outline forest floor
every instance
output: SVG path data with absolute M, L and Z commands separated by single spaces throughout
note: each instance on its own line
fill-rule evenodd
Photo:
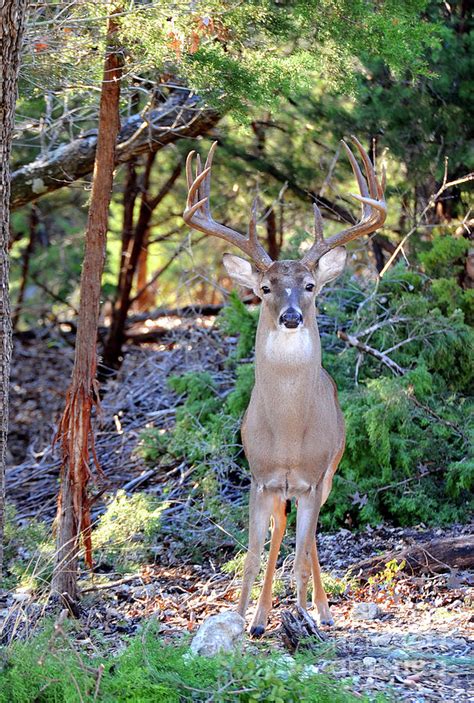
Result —
M 382 692 L 396 701 L 472 701 L 474 692 L 469 687 L 473 662 L 473 574 L 449 570 L 444 573 L 387 574 L 360 583 L 346 578 L 347 568 L 372 555 L 435 538 L 473 534 L 472 524 L 432 530 L 422 525 L 406 529 L 382 525 L 357 531 L 345 529 L 330 534 L 322 532 L 318 538 L 321 566 L 327 577 L 335 626 L 323 629 L 326 640 L 314 654 L 314 670 L 328 673 L 346 683 L 350 691 L 375 697 Z M 239 579 L 222 570 L 222 564 L 210 555 L 199 564 L 174 553 L 173 541 L 169 537 L 157 548 L 154 563 L 143 564 L 132 573 L 111 573 L 82 577 L 81 586 L 83 595 L 75 635 L 76 647 L 93 655 L 99 638 L 112 653 L 122 649 L 128 636 L 155 621 L 165 642 L 174 642 L 195 631 L 207 616 L 233 608 L 238 597 Z M 143 490 L 159 496 L 166 476 L 150 470 L 135 452 L 140 431 L 151 421 L 166 421 L 174 410 L 166 386 L 166 377 L 180 369 L 211 368 L 225 374 L 222 360 L 227 354 L 206 329 L 206 357 L 201 344 L 203 331 L 189 325 L 178 343 L 164 343 L 130 351 L 118 379 L 110 384 L 103 401 L 103 420 L 98 432 L 98 452 L 103 468 L 110 479 L 109 492 L 118 487 Z M 16 506 L 18 519 L 50 519 L 54 514 L 54 496 L 57 484 L 58 463 L 48 447 L 62 406 L 72 361 L 72 349 L 43 340 L 16 341 L 11 410 L 11 461 L 7 489 Z M 0 592 L 0 634 L 4 644 L 34 631 L 50 608 L 48 601 L 25 588 Z M 291 551 L 278 570 L 278 590 L 267 631 L 261 640 L 245 638 L 244 649 L 263 655 L 267 650 L 287 652 L 281 624 L 281 612 L 294 604 L 294 590 L 291 581 Z M 186 488 L 186 468 L 171 468 L 178 489 Z M 178 500 L 170 512 L 171 520 L 183 520 L 185 507 Z M 361 603 L 376 603 L 373 620 L 361 611 Z

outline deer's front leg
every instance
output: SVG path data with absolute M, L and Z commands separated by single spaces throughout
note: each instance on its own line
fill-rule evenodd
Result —
M 272 590 L 274 573 L 283 536 L 285 531 L 287 519 L 286 512 L 286 500 L 278 494 L 274 496 L 272 513 L 273 523 L 271 542 L 264 582 L 250 630 L 251 634 L 256 636 L 260 636 L 264 633 L 268 618 L 272 605 Z
M 246 557 L 244 567 L 242 586 L 237 612 L 243 617 L 245 617 L 249 602 L 252 588 L 260 567 L 261 557 L 269 525 L 270 517 L 273 505 L 273 495 L 262 487 L 258 487 L 252 482 L 250 493 L 249 508 L 249 548 Z
M 312 488 L 306 493 L 298 497 L 296 539 L 296 547 L 295 564 L 294 568 L 297 591 L 297 605 L 307 610 L 307 591 L 308 583 L 311 573 L 311 555 L 315 539 L 316 528 L 321 504 L 321 484 L 316 488 Z

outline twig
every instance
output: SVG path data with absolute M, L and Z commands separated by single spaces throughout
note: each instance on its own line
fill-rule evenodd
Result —
M 348 334 L 342 330 L 338 330 L 337 335 L 341 340 L 358 349 L 375 357 L 389 368 L 395 375 L 402 376 L 406 373 L 406 369 L 402 368 L 385 354 L 374 348 L 360 341 L 357 337 Z
M 434 417 L 440 422 L 445 425 L 449 427 L 460 436 L 467 442 L 469 442 L 469 437 L 456 425 L 452 422 L 443 418 L 428 406 L 421 403 L 413 394 L 409 394 L 409 399 L 418 407 Z
M 123 485 L 122 490 L 129 491 L 133 490 L 145 482 L 150 478 L 157 473 L 159 467 L 156 467 L 145 472 Z
M 102 584 L 98 584 L 87 588 L 81 589 L 81 595 L 86 594 L 84 593 L 94 592 L 102 590 L 107 590 L 142 578 L 139 573 L 133 575 L 127 576 L 112 582 Z

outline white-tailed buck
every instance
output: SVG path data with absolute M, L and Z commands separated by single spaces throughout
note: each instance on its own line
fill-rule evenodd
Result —
M 229 254 L 224 255 L 224 267 L 235 282 L 252 289 L 262 302 L 256 338 L 255 383 L 242 426 L 242 438 L 251 473 L 249 512 L 249 549 L 246 558 L 238 612 L 245 617 L 253 584 L 260 567 L 260 561 L 271 517 L 273 524 L 268 564 L 261 593 L 251 627 L 251 634 L 260 635 L 264 633 L 272 601 L 272 580 L 286 523 L 287 501 L 297 498 L 296 554 L 294 565 L 298 606 L 307 609 L 307 587 L 311 571 L 313 579 L 313 603 L 322 624 L 333 624 L 321 578 L 316 541 L 316 530 L 319 513 L 331 490 L 333 476 L 343 454 L 345 442 L 344 421 L 338 402 L 335 384 L 321 365 L 321 347 L 315 309 L 315 298 L 323 286 L 337 277 L 343 270 L 346 259 L 345 244 L 359 236 L 373 232 L 385 222 L 384 178 L 379 182 L 369 157 L 357 139 L 353 139 L 364 165 L 365 178 L 350 148 L 343 142 L 361 193 L 353 196 L 363 204 L 360 222 L 324 240 L 321 213 L 314 204 L 315 241 L 300 261 L 272 261 L 258 241 L 256 223 L 256 202 L 253 206 L 247 237 L 213 219 L 209 203 L 211 168 L 216 142 L 212 145 L 204 167 L 197 155 L 196 174 L 192 172 L 193 151 L 188 155 L 187 164 L 188 199 L 183 217 L 187 224 L 197 230 L 223 239 L 241 249 L 252 261 Z

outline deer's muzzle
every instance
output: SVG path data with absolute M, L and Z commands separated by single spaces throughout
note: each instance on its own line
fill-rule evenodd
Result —
M 295 329 L 300 326 L 303 322 L 303 317 L 301 313 L 294 308 L 290 307 L 281 314 L 279 319 L 279 323 L 289 329 Z

